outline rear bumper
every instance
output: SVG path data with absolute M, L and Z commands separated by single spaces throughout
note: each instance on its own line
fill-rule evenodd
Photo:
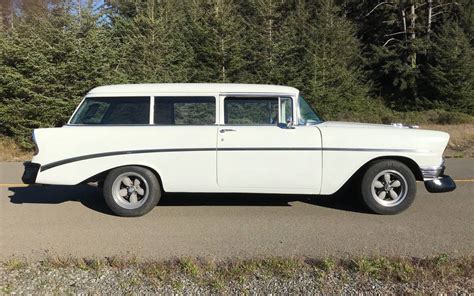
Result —
M 23 183 L 28 184 L 35 184 L 37 175 L 39 171 L 41 165 L 36 163 L 33 163 L 29 161 L 23 163 L 24 167 L 24 172 L 22 178 Z
M 424 183 L 427 190 L 431 193 L 436 193 L 449 192 L 455 190 L 456 186 L 455 182 L 454 181 L 450 176 L 444 176 L 446 175 L 430 180 L 425 180 Z

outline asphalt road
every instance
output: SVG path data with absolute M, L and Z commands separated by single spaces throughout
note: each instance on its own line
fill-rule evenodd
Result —
M 362 255 L 424 256 L 445 253 L 453 255 L 474 254 L 474 159 L 449 159 L 447 173 L 461 182 L 457 182 L 458 187 L 454 192 L 442 194 L 429 194 L 420 182 L 418 186 L 418 196 L 410 209 L 396 216 L 380 216 L 367 213 L 354 202 L 350 192 L 343 192 L 331 197 L 322 197 L 263 195 L 167 194 L 153 211 L 140 218 L 124 218 L 113 216 L 106 207 L 97 188 L 88 185 L 74 186 L 41 186 L 19 187 L 22 168 L 21 163 L 0 163 L 0 260 L 16 255 L 34 259 L 46 256 L 61 256 L 98 257 L 118 255 L 135 256 L 139 258 L 168 259 L 172 257 L 193 256 L 216 258 L 268 256 L 318 256 L 329 255 L 341 257 L 349 254 Z

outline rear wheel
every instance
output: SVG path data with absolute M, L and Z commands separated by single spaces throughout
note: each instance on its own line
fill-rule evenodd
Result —
M 416 194 L 416 180 L 414 175 L 410 169 L 404 164 L 395 160 L 382 160 L 373 163 L 366 171 L 362 177 L 360 189 L 363 201 L 369 210 L 375 213 L 382 214 L 397 214 L 408 208 L 412 203 Z
M 144 215 L 153 209 L 157 204 L 161 196 L 161 191 L 159 183 L 155 175 L 149 170 L 145 168 L 136 166 L 128 166 L 112 170 L 107 176 L 104 183 L 103 192 L 105 200 L 109 208 L 116 214 L 120 216 L 134 217 Z

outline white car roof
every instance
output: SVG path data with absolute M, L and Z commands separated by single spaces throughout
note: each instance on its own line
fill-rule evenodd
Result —
M 158 83 L 154 84 L 129 84 L 109 85 L 97 87 L 89 91 L 88 95 L 130 94 L 135 94 L 176 93 L 213 93 L 217 92 L 222 93 L 276 93 L 295 94 L 299 92 L 296 88 L 285 86 L 257 84 L 242 84 L 220 83 Z

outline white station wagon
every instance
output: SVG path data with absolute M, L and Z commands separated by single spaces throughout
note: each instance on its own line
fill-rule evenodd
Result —
M 443 132 L 422 130 L 400 125 L 381 125 L 323 121 L 303 98 L 297 89 L 284 86 L 240 84 L 139 84 L 95 87 L 87 94 L 66 125 L 60 128 L 35 129 L 33 135 L 37 150 L 31 162 L 26 162 L 23 182 L 28 183 L 73 185 L 85 182 L 100 182 L 106 203 L 115 214 L 123 216 L 140 216 L 150 211 L 157 205 L 163 192 L 200 192 L 298 194 L 331 195 L 351 180 L 358 186 L 357 194 L 371 211 L 381 214 L 395 214 L 409 207 L 416 195 L 416 180 L 423 181 L 429 192 L 446 192 L 456 189 L 453 180 L 444 174 L 443 152 L 450 136 Z

